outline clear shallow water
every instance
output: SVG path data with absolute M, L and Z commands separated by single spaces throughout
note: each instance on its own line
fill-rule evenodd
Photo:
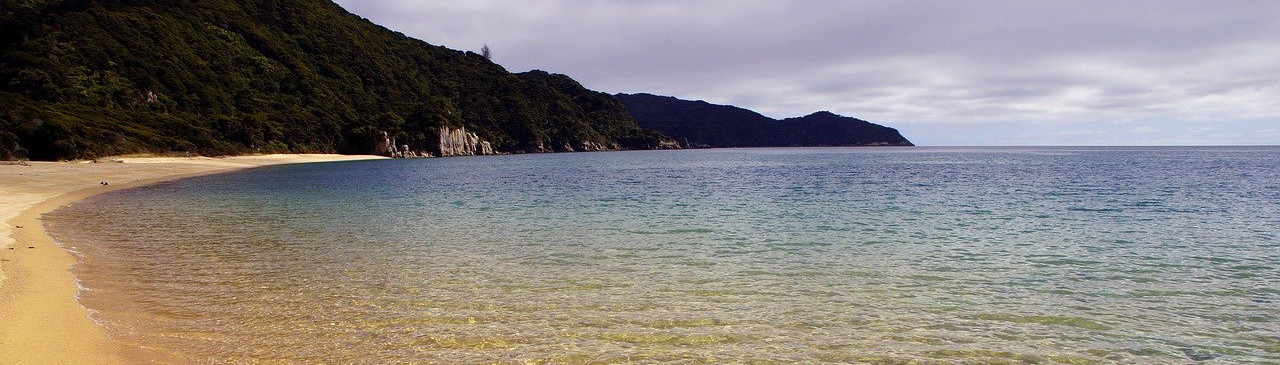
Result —
M 85 254 L 77 274 L 88 289 L 81 299 L 120 340 L 181 361 L 201 363 L 794 363 L 1276 363 L 1280 355 L 1280 148 L 879 148 L 875 149 L 759 149 L 594 153 L 396 160 L 284 166 L 186 180 L 108 194 L 51 213 L 45 221 L 58 240 Z

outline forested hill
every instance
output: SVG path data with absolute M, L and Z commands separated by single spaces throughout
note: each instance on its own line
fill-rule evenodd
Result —
M 536 72 L 513 74 L 478 54 L 434 46 L 378 26 L 326 0 L 3 0 L 0 4 L 0 158 L 65 159 L 144 152 L 189 152 L 209 155 L 266 152 L 319 152 L 370 153 L 389 137 L 414 149 L 431 150 L 442 144 L 441 128 L 463 127 L 502 153 L 601 148 L 654 148 L 666 142 L 659 133 L 641 130 L 620 104 L 608 95 L 588 90 L 566 76 Z
M 810 146 L 911 146 L 912 144 L 895 129 L 854 118 L 841 116 L 828 112 L 817 112 L 807 116 L 777 120 L 743 108 L 648 94 L 615 94 L 615 98 L 622 102 L 641 127 L 657 130 L 690 146 L 713 147 L 787 147 Z

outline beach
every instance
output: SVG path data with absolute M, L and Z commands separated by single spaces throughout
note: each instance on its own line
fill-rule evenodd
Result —
M 194 176 L 226 172 L 269 165 L 373 159 L 381 157 L 316 154 L 266 155 L 218 158 L 196 157 L 126 157 L 74 162 L 31 162 L 24 165 L 0 165 L 0 248 L 0 308 L 0 364 L 105 364 L 120 363 L 125 350 L 109 341 L 104 329 L 93 322 L 77 299 L 77 281 L 69 269 L 78 261 L 74 255 L 55 244 L 44 231 L 40 218 L 43 214 L 78 200 L 106 192 Z
M 725 149 L 482 156 L 282 165 L 148 184 L 156 180 L 299 160 L 295 156 L 83 164 L 50 163 L 0 167 L 7 248 L 0 249 L 5 280 L 0 291 L 0 364 L 88 364 L 685 363 L 946 364 L 991 363 L 1133 364 L 1271 364 L 1279 358 L 1276 223 L 1280 215 L 1277 147 L 919 147 L 878 149 L 848 148 Z
M 727 149 L 512 155 L 288 165 L 185 179 L 94 196 L 44 214 L 43 229 L 60 244 L 83 258 L 72 272 L 82 288 L 79 302 L 122 348 L 124 360 L 136 363 L 250 364 L 737 363 L 891 364 L 1040 363 L 1090 364 L 1271 363 L 1276 361 L 1277 276 L 1276 220 L 1280 213 L 1276 148 L 921 148 Z

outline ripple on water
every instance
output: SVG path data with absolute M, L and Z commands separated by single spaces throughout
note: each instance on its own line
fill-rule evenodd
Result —
M 634 152 L 378 161 L 273 167 L 115 192 L 48 214 L 49 231 L 62 243 L 81 248 L 87 260 L 75 270 L 87 288 L 83 300 L 120 340 L 196 363 L 678 363 L 1061 364 L 1280 363 L 1280 281 L 1278 235 L 1280 149 L 1093 148 L 925 149 L 775 149 Z

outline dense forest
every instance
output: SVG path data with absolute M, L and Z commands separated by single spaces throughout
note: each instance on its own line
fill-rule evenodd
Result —
M 828 112 L 817 112 L 806 116 L 777 120 L 743 108 L 648 94 L 618 94 L 614 97 L 622 102 L 641 127 L 653 129 L 678 139 L 692 147 L 785 147 L 808 146 L 911 146 L 912 144 L 895 129 L 848 117 L 841 116 Z
M 659 133 L 639 128 L 620 103 L 607 94 L 588 90 L 567 76 L 542 72 L 510 73 L 481 55 L 434 46 L 371 23 L 326 0 L 3 0 L 0 4 L 0 159 L 23 158 L 53 160 L 136 153 L 186 152 L 207 155 L 279 152 L 369 153 L 385 135 L 424 150 L 437 143 L 440 127 L 464 127 L 505 153 L 580 149 L 586 145 L 652 149 L 670 142 Z

